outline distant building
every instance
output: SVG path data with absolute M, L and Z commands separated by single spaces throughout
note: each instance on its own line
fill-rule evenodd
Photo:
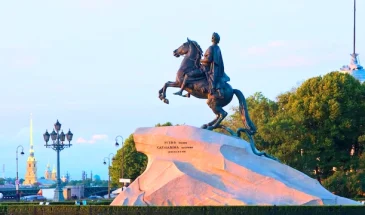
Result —
M 66 175 L 66 179 L 69 183 L 70 179 L 70 175 L 67 171 Z
M 354 18 L 353 37 L 353 53 L 351 54 L 351 58 L 352 57 L 349 65 L 344 65 L 344 66 L 340 68 L 340 72 L 345 73 L 347 73 L 351 75 L 362 83 L 365 81 L 365 72 L 364 68 L 360 65 L 358 57 L 358 55 L 355 48 L 356 46 L 356 0 L 354 0 Z
M 38 179 L 38 182 L 41 187 L 48 187 L 56 183 L 56 181 L 54 180 L 46 179 L 42 177 L 43 178 Z
M 37 183 L 37 162 L 35 157 L 34 156 L 33 142 L 32 125 L 32 115 L 31 113 L 30 124 L 30 152 L 29 156 L 27 160 L 27 164 L 25 178 L 23 184 L 24 185 L 32 185 L 36 183 Z
M 341 67 L 340 72 L 345 73 L 347 73 L 351 75 L 362 83 L 365 81 L 365 71 L 363 67 L 358 63 L 358 57 L 357 59 L 358 54 L 356 53 L 351 54 L 352 57 L 349 65 L 344 65 L 346 66 Z
M 57 174 L 55 166 L 53 166 L 53 169 L 51 175 L 51 179 L 53 180 L 57 180 Z
M 70 180 L 70 176 L 68 172 L 67 172 L 65 177 L 65 175 L 61 177 L 61 181 L 64 182 L 69 182 Z
M 51 172 L 50 165 L 48 162 L 45 172 L 45 176 L 44 174 L 45 179 L 50 180 L 57 180 L 57 176 L 55 167 L 54 166 L 52 171 Z
M 94 181 L 100 181 L 101 180 L 100 176 L 96 174 L 95 176 L 94 174 Z
M 50 164 L 48 163 L 46 167 L 46 169 L 44 174 L 44 178 L 42 178 L 38 179 L 38 181 L 42 187 L 48 187 L 56 183 L 56 177 L 53 177 L 53 176 L 52 172 L 50 168 Z
M 48 180 L 51 179 L 51 175 L 50 164 L 48 163 L 46 167 L 45 174 L 44 173 L 44 178 Z

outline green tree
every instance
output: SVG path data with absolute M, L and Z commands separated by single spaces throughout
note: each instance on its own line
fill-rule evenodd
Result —
M 332 72 L 322 77 L 321 76 L 308 79 L 297 88 L 278 96 L 276 101 L 271 101 L 264 97 L 261 93 L 257 93 L 247 98 L 249 113 L 259 132 L 255 136 L 257 148 L 265 151 L 277 157 L 283 162 L 297 169 L 315 177 L 320 181 L 332 175 L 334 167 L 341 171 L 346 172 L 359 169 L 359 158 L 363 151 L 365 140 L 364 132 L 365 108 L 364 96 L 365 92 L 365 84 L 362 85 L 350 75 L 337 72 Z M 224 123 L 234 129 L 241 126 L 238 109 Z M 355 154 L 351 157 L 350 152 L 354 146 Z
M 360 172 L 349 172 L 337 171 L 332 175 L 324 180 L 323 184 L 327 189 L 331 190 L 334 194 L 349 198 L 358 197 L 362 197 L 364 192 L 365 182 L 365 175 L 362 171 Z
M 348 187 L 346 185 L 348 181 L 348 178 L 343 171 L 337 171 L 331 176 L 324 180 L 323 185 L 328 189 L 332 191 L 333 191 L 334 194 L 339 195 L 344 197 L 348 197 L 349 191 Z
M 278 106 L 276 102 L 270 100 L 264 96 L 261 92 L 258 92 L 251 96 L 246 99 L 248 107 L 250 117 L 255 125 L 258 131 L 255 136 L 255 141 L 256 147 L 260 150 L 270 151 L 271 143 L 274 141 L 270 140 L 269 142 L 265 140 L 265 136 L 270 130 L 266 128 L 274 116 L 275 117 L 278 110 Z M 228 116 L 226 120 L 224 120 L 222 124 L 227 126 L 234 130 L 236 130 L 243 126 L 243 125 L 238 107 L 233 107 L 234 114 Z M 242 135 L 242 139 L 248 140 L 246 136 Z M 223 129 L 218 129 L 218 131 L 226 133 Z
M 161 124 L 159 123 L 155 125 L 155 127 L 159 127 L 168 126 L 172 126 L 174 125 L 170 122 L 165 122 L 167 123 Z
M 122 148 L 118 150 L 114 158 L 116 158 L 112 161 L 111 172 L 110 170 L 111 176 L 111 181 L 113 186 L 120 185 L 119 180 L 121 178 L 128 178 L 132 180 L 132 181 L 140 175 L 144 171 L 147 164 L 147 157 L 143 154 L 136 151 L 135 145 L 132 133 L 125 141 Z M 123 164 L 123 176 L 121 169 Z
M 333 72 L 321 77 L 312 78 L 306 81 L 291 95 L 287 104 L 288 113 L 297 122 L 301 125 L 302 132 L 298 133 L 301 143 L 297 146 L 306 151 L 305 156 L 309 157 L 307 164 L 310 169 L 319 169 L 324 178 L 331 176 L 333 167 L 346 171 L 350 170 L 352 167 L 357 168 L 359 154 L 351 159 L 350 151 L 353 145 L 357 149 L 362 147 L 359 143 L 358 139 L 363 134 L 362 127 L 365 119 L 364 98 L 364 88 L 358 81 L 348 74 L 344 74 L 337 72 Z

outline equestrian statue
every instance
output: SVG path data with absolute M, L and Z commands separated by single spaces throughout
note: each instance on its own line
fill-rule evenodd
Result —
M 218 44 L 220 41 L 220 36 L 215 31 L 211 37 L 212 45 L 208 48 L 204 54 L 204 58 L 202 60 L 203 51 L 197 42 L 187 38 L 187 42 L 183 43 L 180 47 L 173 51 L 173 55 L 176 57 L 184 56 L 179 69 L 178 69 L 175 81 L 170 81 L 166 82 L 162 89 L 159 90 L 159 97 L 164 103 L 169 104 L 169 101 L 166 97 L 166 91 L 168 87 L 180 88 L 181 89 L 173 94 L 185 97 L 193 96 L 200 99 L 207 99 L 207 103 L 217 117 L 207 124 L 203 124 L 201 128 L 211 130 L 218 128 L 222 128 L 228 131 L 231 135 L 238 136 L 243 132 L 247 134 L 250 140 L 252 149 L 256 155 L 263 155 L 275 159 L 263 152 L 260 152 L 255 148 L 252 136 L 257 132 L 257 130 L 254 124 L 250 119 L 245 98 L 241 91 L 237 89 L 233 89 L 228 83 L 230 79 L 225 72 L 222 53 Z M 239 109 L 243 123 L 244 128 L 239 128 L 237 132 L 235 132 L 226 126 L 220 125 L 227 115 L 227 113 L 223 108 L 231 102 L 234 94 L 239 99 Z M 187 92 L 184 96 L 183 91 Z

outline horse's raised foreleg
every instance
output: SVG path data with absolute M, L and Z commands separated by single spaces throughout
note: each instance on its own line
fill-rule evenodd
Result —
M 179 83 L 175 81 L 176 82 L 169 81 L 165 83 L 163 87 L 159 92 L 159 93 L 163 95 L 164 99 L 166 96 L 166 92 L 168 87 L 173 87 L 177 88 L 181 86 L 180 85 Z
M 162 101 L 163 100 L 164 103 L 169 104 L 169 100 L 167 99 L 166 98 L 166 91 L 168 87 L 180 87 L 179 83 L 175 82 L 174 82 L 169 81 L 165 83 L 162 89 L 159 90 L 159 97 Z

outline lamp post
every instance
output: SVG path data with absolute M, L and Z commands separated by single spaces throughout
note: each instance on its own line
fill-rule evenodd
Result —
M 121 138 L 122 139 L 121 146 L 122 147 L 121 150 L 121 177 L 123 180 L 124 176 L 124 169 L 123 165 L 124 166 L 123 164 L 124 160 L 123 155 L 124 157 L 123 148 L 122 150 L 124 142 L 123 139 L 124 138 L 120 135 L 118 135 L 117 137 L 116 135 L 115 142 L 116 140 L 115 145 L 117 147 L 119 147 L 120 144 L 118 142 L 118 138 Z M 123 185 L 122 187 L 124 186 L 124 182 L 123 181 Z
M 44 139 L 46 148 L 50 148 L 56 151 L 57 153 L 57 185 L 55 190 L 54 199 L 55 202 L 59 202 L 64 201 L 63 191 L 60 176 L 60 153 L 63 149 L 71 147 L 72 144 L 69 143 L 72 141 L 73 133 L 72 135 L 70 129 L 66 135 L 62 130 L 60 134 L 59 132 L 61 129 L 61 123 L 57 120 L 58 121 L 54 124 L 54 128 L 50 135 L 46 129 L 46 131 L 43 135 Z M 52 142 L 52 144 L 48 144 L 49 139 L 51 136 Z M 65 145 L 65 138 L 67 138 L 68 144 L 66 143 Z
M 24 149 L 22 145 L 19 145 L 16 150 L 16 183 L 15 181 L 16 187 L 16 197 L 17 199 L 15 200 L 19 201 L 19 185 L 18 170 L 18 149 L 21 148 L 22 150 L 20 154 L 23 155 L 24 155 Z
M 106 165 L 106 163 L 105 159 L 108 159 L 108 199 L 110 199 L 110 155 L 113 155 L 112 160 L 114 160 L 114 154 L 112 153 L 110 153 L 108 157 L 104 157 L 104 165 Z

